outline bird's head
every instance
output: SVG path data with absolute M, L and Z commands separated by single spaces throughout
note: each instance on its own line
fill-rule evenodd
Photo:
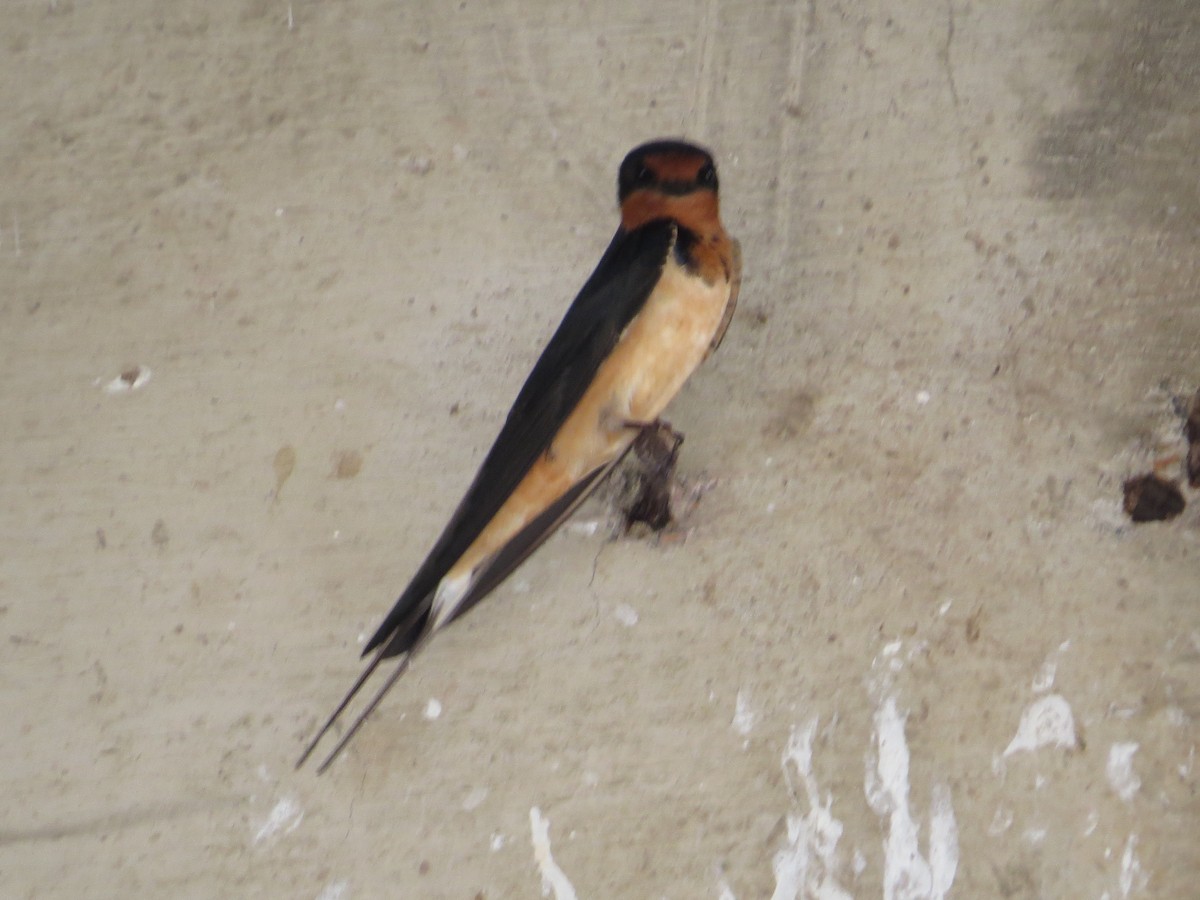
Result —
M 619 169 L 618 196 L 622 211 L 622 222 L 626 229 L 632 229 L 658 218 L 672 218 L 687 224 L 690 219 L 716 219 L 718 212 L 718 178 L 712 155 L 701 147 L 678 140 L 658 140 L 638 146 L 626 156 Z

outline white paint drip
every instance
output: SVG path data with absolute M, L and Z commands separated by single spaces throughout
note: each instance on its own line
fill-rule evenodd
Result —
M 1032 751 L 1047 746 L 1073 748 L 1077 745 L 1072 710 L 1064 697 L 1057 694 L 1050 694 L 1036 701 L 1024 710 L 1016 734 L 1004 752 L 1005 757 L 1021 751 Z
M 1187 761 L 1177 766 L 1177 771 L 1181 779 L 1187 779 L 1193 771 L 1195 759 L 1195 745 L 1192 745 L 1189 750 Z
M 1051 659 L 1047 659 L 1043 663 L 1038 672 L 1035 676 L 1032 683 L 1032 689 L 1034 693 L 1044 693 L 1048 691 L 1053 687 L 1055 680 L 1057 668 L 1057 663 Z
M 639 619 L 639 615 L 636 609 L 628 604 L 621 603 L 614 609 L 614 614 L 618 622 L 626 627 L 632 627 L 638 624 Z
M 736 696 L 734 714 L 731 724 L 735 731 L 744 737 L 750 734 L 757 722 L 758 717 L 750 705 L 750 700 L 747 692 L 739 690 Z
M 999 837 L 1009 830 L 1013 824 L 1014 818 L 1014 813 L 1010 810 L 1002 807 L 997 809 L 988 828 L 988 835 L 994 837 Z
M 253 842 L 257 844 L 282 832 L 286 834 L 295 830 L 300 824 L 304 816 L 304 812 L 296 801 L 289 797 L 285 797 L 277 803 L 265 821 L 256 832 Z
M 152 376 L 151 370 L 144 366 L 135 366 L 114 378 L 103 386 L 104 392 L 108 394 L 119 394 L 141 389 L 148 383 Z
M 549 820 L 542 817 L 540 809 L 535 806 L 530 811 L 531 837 L 535 860 L 542 878 L 542 896 L 549 897 L 553 891 L 554 900 L 577 900 L 576 892 L 566 875 L 554 860 L 551 851 L 549 836 Z
M 897 711 L 894 698 L 887 697 L 875 715 L 877 753 L 869 754 L 864 788 L 869 805 L 877 815 L 888 820 L 888 833 L 884 845 L 885 854 L 883 887 L 885 900 L 943 900 L 955 877 L 959 855 L 956 824 L 949 789 L 944 785 L 934 785 L 931 801 L 927 860 L 919 853 L 918 828 L 909 806 L 909 752 L 904 734 L 905 720 Z
M 1140 862 L 1135 852 L 1138 841 L 1136 833 L 1131 833 L 1127 841 L 1122 855 L 1119 882 L 1122 897 L 1129 897 L 1134 891 L 1143 892 L 1149 880 L 1146 873 L 1142 869 Z
M 853 855 L 851 863 L 851 869 L 856 878 L 861 876 L 867 867 L 867 861 L 861 850 L 856 848 Z
M 933 880 L 932 898 L 942 898 L 949 892 L 955 877 L 959 860 L 958 830 L 949 786 L 942 783 L 935 783 L 931 790 L 928 848 L 929 862 Z
M 1141 780 L 1133 769 L 1133 757 L 1139 748 L 1139 744 L 1135 742 L 1121 742 L 1112 744 L 1107 758 L 1106 775 L 1109 783 L 1113 790 L 1123 801 L 1130 802 L 1141 787 Z
M 462 809 L 469 812 L 474 810 L 480 806 L 487 798 L 489 794 L 489 788 L 482 786 L 477 786 L 470 791 L 464 799 L 462 803 Z
M 1070 640 L 1065 640 L 1059 644 L 1057 648 L 1048 655 L 1040 667 L 1032 682 L 1032 689 L 1034 693 L 1044 693 L 1053 688 L 1056 676 L 1059 657 L 1070 649 Z
M 339 881 L 328 884 L 317 896 L 317 900 L 340 900 L 347 896 L 347 892 L 349 885 L 347 881 Z
M 588 519 L 584 520 L 572 521 L 568 523 L 565 530 L 567 534 L 583 537 L 592 537 L 599 531 L 601 524 L 600 520 L 596 519 Z
M 787 845 L 774 856 L 773 864 L 776 886 L 771 900 L 797 900 L 800 896 L 822 900 L 850 900 L 851 895 L 840 886 L 833 874 L 837 867 L 836 848 L 843 831 L 843 824 L 831 814 L 832 796 L 827 796 L 821 803 L 818 785 L 812 770 L 812 741 L 818 721 L 814 716 L 802 729 L 793 728 L 781 760 L 783 771 L 793 794 L 798 794 L 801 787 L 809 809 L 808 815 L 791 814 L 787 816 Z M 793 771 L 799 779 L 799 786 L 793 779 Z

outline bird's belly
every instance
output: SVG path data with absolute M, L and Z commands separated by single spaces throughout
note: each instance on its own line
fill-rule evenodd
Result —
M 672 258 L 646 304 L 626 329 L 610 356 L 602 363 L 592 383 L 552 442 L 453 570 L 455 575 L 473 572 L 579 480 L 623 454 L 638 433 L 628 423 L 655 421 L 705 356 L 722 322 L 731 287 L 723 281 L 710 284 L 678 267 Z
M 602 368 L 595 387 L 601 388 L 601 382 L 608 381 L 603 387 L 614 407 L 628 420 L 646 422 L 657 419 L 706 356 L 721 324 L 730 298 L 730 284 L 722 280 L 710 284 L 681 268 L 671 258 L 659 283 L 640 314 L 631 322 L 614 352 Z M 605 378 L 607 368 L 613 373 L 610 379 Z

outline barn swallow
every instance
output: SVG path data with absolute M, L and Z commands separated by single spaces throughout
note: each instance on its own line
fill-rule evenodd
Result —
M 642 430 L 653 425 L 690 375 L 720 344 L 734 311 L 740 280 L 740 249 L 720 222 L 717 171 L 709 151 L 678 140 L 659 140 L 634 148 L 620 165 L 618 183 L 621 223 L 598 265 L 573 302 L 520 391 L 497 438 L 467 492 L 425 561 L 366 645 L 361 656 L 375 655 L 296 763 L 301 766 L 383 660 L 400 657 L 398 665 L 318 769 L 323 773 L 362 725 L 423 646 L 438 631 L 478 603 L 535 551 L 610 474 Z

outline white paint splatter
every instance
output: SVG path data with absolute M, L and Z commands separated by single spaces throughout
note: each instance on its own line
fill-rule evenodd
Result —
M 1121 707 L 1111 704 L 1107 712 L 1108 717 L 1124 720 L 1128 720 L 1137 715 L 1141 710 L 1140 705 L 1125 707 Z
M 489 845 L 492 852 L 499 852 L 506 845 L 508 838 L 504 834 L 496 832 L 492 834 Z
M 757 722 L 758 716 L 751 707 L 748 692 L 739 690 L 736 696 L 734 714 L 731 724 L 735 731 L 744 737 L 750 734 Z
M 1196 745 L 1192 745 L 1189 750 L 1187 761 L 1177 766 L 1177 771 L 1181 779 L 1187 779 L 1191 774 L 1194 767 Z
M 1044 693 L 1052 689 L 1055 682 L 1059 658 L 1069 650 L 1071 644 L 1070 640 L 1064 640 L 1052 651 L 1048 654 L 1034 677 L 1032 684 L 1033 693 Z
M 566 527 L 565 532 L 573 536 L 586 537 L 592 537 L 598 532 L 601 526 L 600 520 L 596 519 L 583 519 L 569 522 Z
M 861 876 L 867 867 L 867 861 L 861 850 L 856 848 L 852 857 L 851 865 L 851 869 L 856 878 Z
M 1128 897 L 1135 891 L 1140 892 L 1144 891 L 1149 879 L 1147 874 L 1143 870 L 1135 851 L 1138 841 L 1136 833 L 1130 833 L 1122 855 L 1119 882 L 1122 897 Z
M 1141 787 L 1141 780 L 1133 769 L 1133 757 L 1140 747 L 1137 742 L 1120 742 L 1112 744 L 1107 758 L 1106 775 L 1110 785 L 1116 794 L 1123 800 L 1127 802 L 1131 801 Z
M 1035 676 L 1032 683 L 1032 689 L 1034 693 L 1044 693 L 1053 687 L 1055 680 L 1057 668 L 1057 664 L 1054 660 L 1048 659 L 1043 663 L 1038 672 Z
M 942 783 L 935 783 L 931 790 L 929 832 L 928 842 L 929 862 L 933 880 L 932 898 L 942 898 L 948 893 L 956 875 L 959 858 L 958 831 L 949 786 Z
M 827 796 L 821 803 L 818 785 L 812 770 L 812 741 L 818 721 L 814 716 L 802 729 L 793 728 L 781 760 L 783 771 L 793 795 L 799 794 L 801 788 L 809 809 L 808 815 L 791 814 L 787 816 L 787 845 L 774 856 L 773 864 L 776 886 L 771 900 L 795 900 L 802 896 L 819 900 L 850 900 L 850 896 L 838 883 L 834 875 L 837 865 L 836 848 L 843 831 L 843 824 L 831 814 L 832 796 Z M 799 785 L 794 781 L 793 772 L 799 779 Z
M 148 383 L 152 376 L 152 371 L 146 366 L 133 366 L 106 383 L 103 387 L 104 392 L 108 394 L 119 394 L 141 389 Z
M 988 835 L 994 837 L 999 837 L 1010 829 L 1014 820 L 1014 813 L 1010 810 L 1002 807 L 997 809 L 988 828 Z
M 638 612 L 631 606 L 622 602 L 614 609 L 614 614 L 619 623 L 627 627 L 632 627 L 638 624 L 639 618 Z
M 897 711 L 894 698 L 888 697 L 875 714 L 877 753 L 869 754 L 864 788 L 869 805 L 877 815 L 888 820 L 888 833 L 884 845 L 884 900 L 943 900 L 955 877 L 959 855 L 956 824 L 949 789 L 943 785 L 935 785 L 931 799 L 928 860 L 921 856 L 918 844 L 918 828 L 909 806 L 909 752 L 904 734 L 905 720 Z
M 540 809 L 535 806 L 530 811 L 531 837 L 535 860 L 542 878 L 542 895 L 548 897 L 553 892 L 554 900 L 577 900 L 576 892 L 566 875 L 554 860 L 551 851 L 549 836 L 549 820 L 542 817 Z
M 1032 751 L 1047 746 L 1074 748 L 1076 744 L 1075 728 L 1071 709 L 1065 698 L 1057 694 L 1050 694 L 1034 702 L 1023 712 L 1016 734 L 1004 752 L 1005 757 L 1021 751 Z
M 424 709 L 423 716 L 426 720 L 432 721 L 437 719 L 441 716 L 443 709 L 442 704 L 436 698 L 430 698 L 427 703 Z
M 339 881 L 328 884 L 317 896 L 317 900 L 341 900 L 346 896 L 349 885 L 348 881 Z
M 265 821 L 259 828 L 254 837 L 253 842 L 257 844 L 281 832 L 285 834 L 290 833 L 298 827 L 303 819 L 304 813 L 297 802 L 292 798 L 286 797 L 278 801 Z
M 1025 829 L 1023 833 L 1023 838 L 1030 844 L 1036 846 L 1043 843 L 1048 833 L 1048 829 L 1042 827 L 1032 826 Z
M 1006 767 L 1004 757 L 1000 754 L 994 753 L 992 759 L 991 766 L 992 774 L 998 777 L 1003 777 L 1006 771 Z
M 480 806 L 485 801 L 489 794 L 489 788 L 482 786 L 477 786 L 469 792 L 462 802 L 462 809 L 469 812 L 474 810 Z

